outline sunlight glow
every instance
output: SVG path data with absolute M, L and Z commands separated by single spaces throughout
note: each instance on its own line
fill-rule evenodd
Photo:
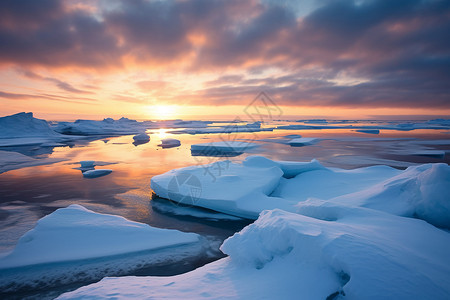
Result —
M 176 118 L 177 112 L 177 107 L 174 105 L 156 105 L 152 106 L 149 106 L 148 110 L 150 115 L 153 119 L 158 119 L 163 120 L 172 119 Z

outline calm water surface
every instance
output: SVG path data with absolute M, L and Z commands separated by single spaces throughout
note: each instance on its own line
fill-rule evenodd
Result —
M 90 141 L 79 142 L 69 147 L 44 148 L 28 147 L 0 148 L 0 150 L 17 151 L 36 158 L 60 158 L 65 160 L 55 164 L 25 168 L 6 172 L 0 175 L 0 253 L 5 253 L 11 250 L 21 235 L 32 228 L 37 220 L 59 208 L 77 203 L 97 212 L 120 215 L 132 220 L 142 222 L 156 227 L 176 229 L 188 232 L 195 232 L 208 237 L 212 241 L 216 250 L 223 240 L 248 224 L 249 220 L 213 220 L 194 217 L 177 215 L 170 211 L 156 209 L 168 205 L 175 205 L 165 200 L 152 200 L 150 181 L 153 176 L 178 168 L 190 165 L 212 163 L 222 158 L 213 157 L 191 156 L 190 148 L 191 144 L 225 140 L 247 140 L 261 145 L 249 152 L 229 159 L 233 161 L 239 161 L 250 155 L 263 155 L 274 160 L 286 160 L 307 161 L 316 158 L 326 166 L 350 168 L 384 163 L 399 168 L 404 168 L 412 163 L 442 162 L 450 163 L 449 154 L 443 158 L 408 154 L 412 148 L 443 150 L 450 153 L 449 132 L 434 130 L 397 131 L 383 129 L 379 135 L 360 133 L 346 129 L 322 130 L 277 130 L 273 132 L 264 132 L 233 134 L 172 135 L 166 129 L 152 130 L 151 139 L 149 143 L 136 146 L 132 145 L 132 136 L 111 137 Z M 171 275 L 186 272 L 223 256 L 218 250 L 206 258 L 196 258 L 181 265 L 169 265 L 152 268 L 135 269 L 124 275 Z M 81 171 L 76 169 L 80 160 L 93 160 L 102 162 L 104 166 L 96 167 L 114 170 L 110 175 L 92 179 L 83 178 Z M 39 291 L 3 295 L 11 298 L 52 298 L 65 291 L 74 289 L 89 282 L 82 282 L 78 284 Z M 292 147 L 282 143 L 290 139 L 282 137 L 297 134 L 303 137 L 315 137 L 325 139 L 315 145 L 300 147 Z M 181 146 L 176 148 L 162 149 L 157 146 L 162 138 L 171 137 L 181 140 Z M 164 205 L 155 205 L 159 201 Z

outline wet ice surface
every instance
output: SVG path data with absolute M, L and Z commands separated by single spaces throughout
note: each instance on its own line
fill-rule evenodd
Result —
M 31 290 L 14 292 L 7 297 L 23 298 L 27 296 L 38 298 L 52 298 L 65 291 L 72 290 L 106 276 L 141 275 L 172 275 L 186 272 L 223 256 L 218 247 L 224 239 L 247 225 L 249 221 L 188 207 L 182 207 L 163 199 L 151 200 L 150 178 L 176 168 L 192 165 L 212 163 L 225 159 L 240 161 L 250 155 L 259 154 L 274 160 L 310 161 L 316 157 L 324 166 L 350 169 L 379 164 L 387 165 L 401 169 L 420 163 L 435 162 L 449 163 L 450 144 L 448 131 L 423 129 L 410 131 L 382 130 L 376 135 L 358 132 L 352 129 L 333 129 L 281 130 L 244 133 L 170 134 L 165 128 L 152 131 L 150 141 L 137 147 L 132 144 L 134 135 L 81 140 L 62 145 L 0 147 L 0 151 L 25 155 L 24 163 L 31 159 L 50 163 L 43 165 L 24 165 L 15 170 L 5 167 L 5 172 L 0 175 L 0 254 L 11 250 L 23 234 L 32 228 L 37 220 L 59 208 L 77 203 L 97 212 L 121 215 L 131 220 L 145 223 L 155 227 L 174 229 L 201 234 L 212 244 L 210 254 L 197 257 L 183 256 L 183 263 L 167 261 L 152 265 L 145 264 L 145 253 L 138 260 L 125 256 L 110 259 L 107 264 L 111 266 L 107 271 L 98 269 L 98 261 L 77 263 L 76 271 L 80 279 L 76 284 L 64 282 L 64 270 L 75 267 L 64 264 L 52 266 L 53 273 L 51 282 L 61 281 L 59 286 L 48 288 L 41 282 Z M 220 142 L 225 140 L 251 142 L 260 145 L 234 157 L 206 156 L 191 156 L 191 145 L 210 142 Z M 114 172 L 106 176 L 88 179 L 83 177 L 82 172 L 77 168 L 84 159 L 101 162 Z M 300 147 L 291 147 L 288 142 L 297 138 L 318 138 L 317 143 Z M 158 145 L 164 138 L 175 138 L 181 141 L 181 147 L 162 149 Z M 213 180 L 222 170 L 212 168 L 204 171 Z M 36 271 L 23 270 L 19 275 L 29 279 Z M 5 161 L 4 166 L 11 166 L 11 161 Z M 83 275 L 90 269 L 90 275 Z

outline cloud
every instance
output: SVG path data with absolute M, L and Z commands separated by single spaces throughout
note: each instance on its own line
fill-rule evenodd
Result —
M 264 89 L 270 92 L 280 105 L 312 105 L 382 107 L 435 107 L 450 108 L 450 89 L 448 85 L 450 77 L 450 17 L 450 2 L 443 0 L 407 0 L 319 1 L 302 14 L 295 10 L 295 1 L 239 1 L 235 0 L 151 1 L 142 0 L 93 2 L 97 10 L 71 6 L 66 1 L 46 0 L 37 2 L 30 0 L 3 0 L 0 4 L 0 65 L 15 65 L 27 70 L 39 66 L 57 72 L 58 68 L 72 67 L 99 71 L 124 72 L 131 68 L 158 70 L 190 74 L 219 74 L 204 83 L 204 90 L 191 91 L 191 97 L 183 91 L 182 99 L 189 98 L 192 103 L 204 103 L 205 99 L 214 104 L 240 103 Z M 61 89 L 73 93 L 87 93 L 53 76 L 44 79 L 52 82 Z M 137 87 L 144 90 L 160 90 L 168 87 L 161 82 L 138 81 Z M 342 76 L 362 81 L 351 85 L 339 80 Z
M 66 82 L 60 80 L 56 78 L 46 77 L 40 75 L 28 70 L 19 70 L 23 75 L 29 78 L 33 79 L 42 80 L 54 83 L 57 87 L 65 91 L 73 93 L 84 94 L 91 94 L 94 92 L 78 89 L 74 87 L 70 84 Z
M 31 94 L 19 93 L 15 93 L 0 91 L 0 98 L 6 99 L 9 100 L 21 100 L 40 99 L 63 102 L 71 103 L 86 104 L 95 104 L 93 103 L 97 101 L 96 100 L 87 98 L 74 98 L 79 100 L 80 101 L 75 100 L 72 98 L 56 95 L 50 94 Z

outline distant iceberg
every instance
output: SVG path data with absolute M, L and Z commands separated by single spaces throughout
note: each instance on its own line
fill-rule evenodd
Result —
M 62 146 L 61 142 L 72 140 L 73 138 L 54 131 L 45 120 L 34 118 L 33 113 L 27 113 L 24 112 L 4 117 L 0 117 L 0 147 L 5 146 L 5 147 L 29 145 L 42 145 L 46 147 Z

